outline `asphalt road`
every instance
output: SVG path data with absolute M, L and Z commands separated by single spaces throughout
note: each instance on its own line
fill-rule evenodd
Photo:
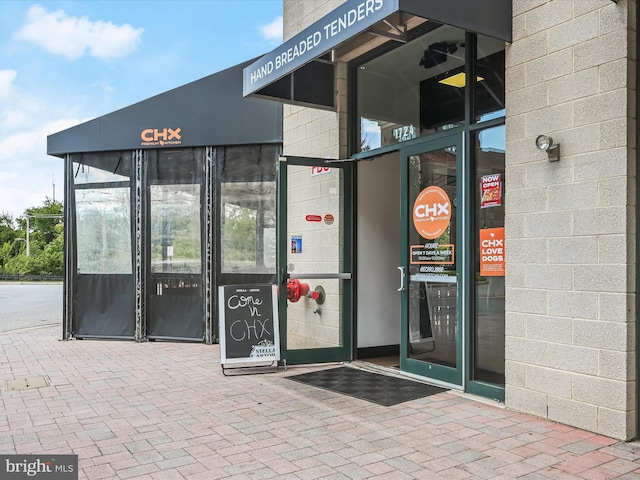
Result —
M 20 329 L 46 325 L 62 324 L 63 298 L 63 288 L 62 283 L 22 284 L 0 283 L 0 333 Z

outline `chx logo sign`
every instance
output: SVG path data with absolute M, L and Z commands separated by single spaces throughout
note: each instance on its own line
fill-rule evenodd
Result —
M 423 238 L 430 239 L 435 239 L 441 236 L 448 228 L 451 218 L 451 202 L 446 192 L 441 188 L 437 186 L 429 186 L 421 191 L 414 202 L 413 211 L 413 220 L 415 229 Z
M 154 128 L 146 128 L 141 133 L 141 146 L 156 146 L 177 145 L 181 145 L 181 128 L 164 128 L 160 129 Z
M 78 480 L 78 455 L 0 455 L 0 478 L 9 480 L 34 479 L 61 480 Z

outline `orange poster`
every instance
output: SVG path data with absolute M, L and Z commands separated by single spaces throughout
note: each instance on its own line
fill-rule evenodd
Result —
M 413 212 L 413 220 L 416 231 L 423 237 L 427 239 L 435 239 L 441 236 L 445 232 L 449 225 L 451 218 L 451 209 L 450 200 L 446 192 L 441 188 L 437 186 L 429 186 L 420 192 L 414 203 Z
M 480 276 L 505 276 L 505 252 L 504 227 L 498 228 L 483 229 L 479 230 L 480 252 Z

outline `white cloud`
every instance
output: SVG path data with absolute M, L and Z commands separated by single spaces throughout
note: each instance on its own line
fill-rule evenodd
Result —
M 0 70 L 0 100 L 11 97 L 13 94 L 13 80 L 17 77 L 17 72 L 14 70 L 7 69 L 5 70 Z
M 278 43 L 282 42 L 283 36 L 283 17 L 279 16 L 281 17 L 276 17 L 273 21 L 267 24 L 258 26 L 258 30 L 261 36 L 266 40 L 270 42 Z
M 0 212 L 9 212 L 14 218 L 22 214 L 26 208 L 41 206 L 46 197 L 52 198 L 54 194 L 57 201 L 61 201 L 63 196 L 64 174 L 64 161 L 46 154 L 47 135 L 55 133 L 77 125 L 86 121 L 86 119 L 66 118 L 52 121 L 30 130 L 24 130 L 2 138 L 0 142 Z
M 86 17 L 71 17 L 61 10 L 53 12 L 47 12 L 42 6 L 36 5 L 30 8 L 27 14 L 27 23 L 16 33 L 16 38 L 36 44 L 53 54 L 62 56 L 71 60 L 79 58 L 87 52 L 91 56 L 104 59 L 121 57 L 130 53 L 138 47 L 143 32 L 142 28 L 135 29 L 129 24 L 117 26 L 109 22 L 98 21 L 92 22 Z
M 0 171 L 0 182 L 7 182 L 7 181 L 15 179 L 17 177 L 16 173 L 12 172 L 6 172 Z
M 362 118 L 361 123 L 361 129 L 363 133 L 372 134 L 380 134 L 380 127 L 378 123 L 378 122 L 366 119 L 367 118 Z
M 6 137 L 0 140 L 0 160 L 15 159 L 13 160 L 23 159 L 46 155 L 46 143 L 48 135 L 61 131 L 84 122 L 86 120 L 70 119 L 60 119 L 42 125 L 37 128 L 32 130 L 22 131 Z M 28 159 L 24 161 L 28 164 Z

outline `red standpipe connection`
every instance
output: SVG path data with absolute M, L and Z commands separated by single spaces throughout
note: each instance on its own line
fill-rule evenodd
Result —
M 310 298 L 314 300 L 318 300 L 320 294 L 317 290 L 311 291 L 308 283 L 301 282 L 297 279 L 288 279 L 287 284 L 287 299 L 291 302 L 298 302 L 300 298 L 305 297 Z

